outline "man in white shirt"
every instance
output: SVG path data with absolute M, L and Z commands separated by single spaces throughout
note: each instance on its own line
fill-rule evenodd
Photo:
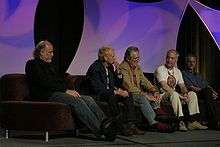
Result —
M 155 74 L 158 84 L 159 82 L 160 89 L 162 93 L 162 99 L 168 99 L 171 103 L 175 114 L 180 120 L 179 125 L 179 129 L 180 131 L 184 131 L 198 129 L 207 129 L 207 127 L 202 125 L 197 121 L 195 119 L 195 115 L 200 113 L 199 110 L 198 101 L 196 93 L 191 91 L 188 92 L 183 80 L 181 71 L 177 68 L 178 52 L 174 49 L 172 49 L 167 52 L 165 65 L 161 65 L 156 69 Z M 188 106 L 190 118 L 190 120 L 188 123 L 188 130 L 183 120 L 183 118 L 182 103 L 186 103 Z M 175 89 L 175 88 L 177 84 L 180 88 L 180 93 L 178 93 Z

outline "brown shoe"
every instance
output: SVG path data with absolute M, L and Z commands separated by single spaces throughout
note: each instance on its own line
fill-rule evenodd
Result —
M 133 129 L 129 128 L 130 129 L 124 129 L 121 131 L 121 135 L 124 136 L 130 136 L 135 135 L 133 133 Z
M 139 128 L 136 127 L 138 126 L 134 126 L 132 127 L 133 131 L 133 134 L 136 135 L 144 135 L 146 133 L 144 131 L 139 129 Z

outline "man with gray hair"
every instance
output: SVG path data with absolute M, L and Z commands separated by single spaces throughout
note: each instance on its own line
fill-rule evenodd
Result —
M 63 103 L 70 107 L 77 116 L 97 137 L 101 137 L 104 133 L 106 141 L 115 141 L 116 131 L 111 123 L 106 117 L 104 113 L 90 96 L 80 95 L 77 91 L 68 89 L 65 83 L 64 77 L 59 75 L 57 70 L 55 66 L 54 66 L 52 62 L 53 56 L 53 45 L 49 41 L 45 40 L 38 43 L 33 53 L 34 59 L 28 61 L 26 64 L 25 70 L 30 90 L 30 95 L 37 101 L 47 101 L 58 102 Z
M 162 95 L 162 100 L 170 100 L 174 111 L 174 114 L 180 119 L 179 126 L 179 130 L 182 131 L 192 130 L 197 129 L 207 129 L 207 127 L 202 125 L 197 121 L 195 116 L 200 113 L 199 109 L 197 96 L 195 92 L 191 91 L 188 91 L 184 83 L 181 71 L 177 68 L 177 64 L 178 56 L 179 55 L 175 49 L 169 49 L 166 55 L 166 60 L 165 65 L 162 65 L 157 68 L 155 72 L 155 75 L 161 91 Z M 187 128 L 183 120 L 183 116 L 182 103 L 186 103 L 188 106 L 190 118 Z M 177 84 L 180 88 L 180 93 L 175 90 Z
M 147 120 L 151 128 L 157 130 L 155 131 L 164 132 L 173 132 L 174 130 L 168 125 L 167 124 L 156 121 L 156 114 L 153 109 L 154 107 L 155 111 L 162 112 L 162 110 L 160 110 L 160 102 L 159 104 L 160 99 L 160 95 L 158 91 L 155 86 L 151 84 L 149 80 L 145 77 L 141 68 L 139 64 L 140 58 L 139 54 L 139 50 L 137 47 L 131 46 L 126 49 L 126 51 L 124 57 L 124 61 L 119 65 L 119 69 L 123 76 L 123 86 L 131 95 L 134 101 L 140 108 L 144 116 Z
M 114 49 L 110 46 L 103 46 L 99 49 L 98 56 L 98 60 L 92 63 L 88 70 L 86 74 L 89 82 L 91 93 L 93 95 L 94 95 L 97 101 L 101 101 L 106 102 L 109 104 L 111 115 L 115 118 L 121 118 L 123 114 L 122 113 L 119 107 L 118 103 L 121 102 L 125 105 L 127 114 L 127 120 L 123 122 L 121 122 L 120 126 L 121 126 L 120 130 L 122 134 L 122 135 L 129 136 L 134 134 L 138 135 L 144 134 L 144 132 L 138 129 L 135 124 L 134 106 L 132 98 L 130 97 L 128 92 L 127 91 L 120 88 L 121 84 L 120 80 L 117 75 L 117 70 L 116 72 L 117 67 L 115 69 L 114 65 L 117 66 L 117 64 Z
M 197 58 L 195 55 L 191 54 L 188 54 L 186 58 L 186 65 L 185 70 L 182 71 L 184 81 L 188 89 L 193 91 L 196 93 L 197 93 L 199 101 L 202 100 L 203 100 L 204 104 L 198 103 L 202 105 L 199 105 L 201 108 L 202 106 L 205 111 L 206 120 L 208 123 L 209 128 L 217 129 L 220 130 L 220 116 L 218 110 L 219 108 L 215 105 L 215 101 L 218 97 L 219 96 L 217 92 L 209 85 L 206 79 L 201 76 L 198 72 L 196 72 Z

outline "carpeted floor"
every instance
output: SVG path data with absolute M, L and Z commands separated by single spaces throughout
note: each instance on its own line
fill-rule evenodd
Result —
M 143 135 L 130 137 L 118 136 L 115 142 L 110 142 L 98 141 L 93 138 L 91 134 L 82 134 L 78 137 L 74 137 L 71 133 L 58 133 L 50 135 L 49 143 L 44 142 L 42 134 L 38 132 L 17 132 L 19 131 L 10 132 L 10 138 L 6 139 L 3 137 L 0 138 L 0 147 L 78 147 L 82 146 L 89 147 L 89 146 L 94 147 L 122 147 L 126 146 L 131 147 L 135 146 L 138 147 L 192 147 L 220 147 L 220 131 L 207 130 L 205 131 L 199 131 L 177 132 L 168 134 L 168 133 L 147 132 Z

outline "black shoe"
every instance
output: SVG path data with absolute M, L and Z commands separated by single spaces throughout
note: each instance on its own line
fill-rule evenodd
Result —
M 135 124 L 132 124 L 131 129 L 133 130 L 133 134 L 136 135 L 144 135 L 146 133 L 144 131 L 139 129 Z
M 105 136 L 105 141 L 111 141 L 111 142 L 115 140 L 116 139 L 117 131 L 117 124 L 115 120 L 111 119 L 107 119 L 103 121 L 101 127 L 102 134 Z
M 129 128 L 121 130 L 121 135 L 124 136 L 129 137 L 127 136 L 132 136 L 133 134 L 133 129 L 130 128 L 128 129 Z
M 220 121 L 217 121 L 216 126 L 215 125 L 216 130 L 220 130 Z

